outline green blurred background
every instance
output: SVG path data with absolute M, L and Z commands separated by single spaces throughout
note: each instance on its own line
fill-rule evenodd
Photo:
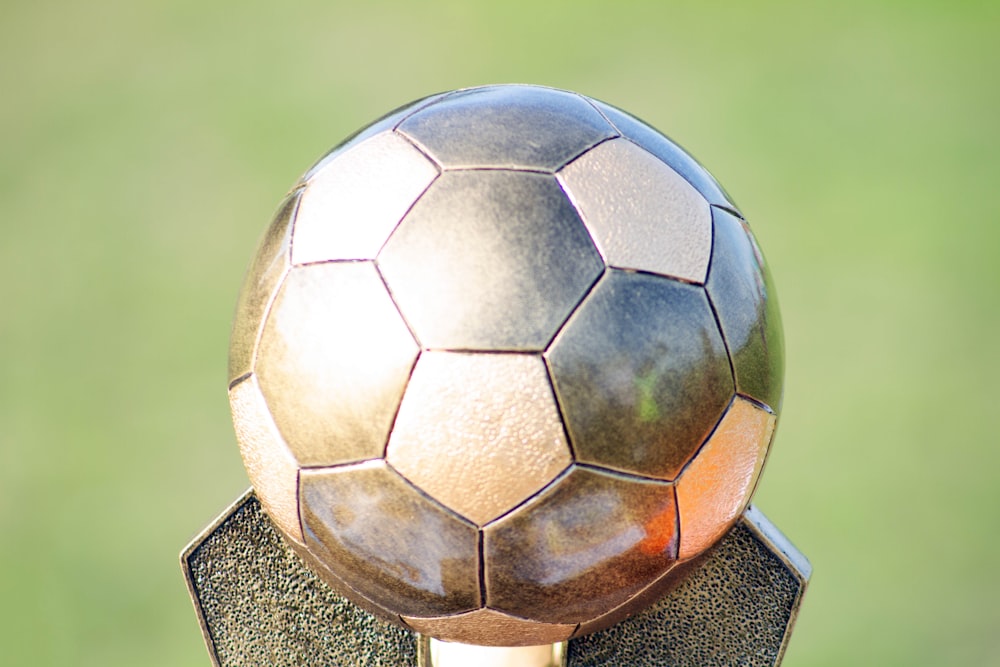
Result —
M 242 273 L 281 195 L 316 157 L 351 131 L 397 105 L 438 90 L 494 82 L 532 82 L 577 90 L 631 110 L 688 147 L 736 197 L 766 250 L 780 291 L 788 344 L 786 401 L 779 434 L 756 502 L 812 560 L 814 575 L 786 665 L 1000 665 L 1000 444 L 995 431 L 1000 319 L 1000 161 L 1000 5 L 995 2 L 668 3 L 658 2 L 223 2 L 4 2 L 0 11 L 0 600 L 0 665 L 170 666 L 209 664 L 176 561 L 180 548 L 247 485 L 231 430 L 225 391 L 228 329 Z

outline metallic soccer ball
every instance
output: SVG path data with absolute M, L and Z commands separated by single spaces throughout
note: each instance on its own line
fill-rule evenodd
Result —
M 263 507 L 290 543 L 332 588 L 371 612 L 440 639 L 487 645 L 552 644 L 607 626 L 635 612 L 666 589 L 676 566 L 701 554 L 728 530 L 748 504 L 770 444 L 782 391 L 782 338 L 776 303 L 760 250 L 732 201 L 704 169 L 664 135 L 614 107 L 565 91 L 511 84 L 456 91 L 420 100 L 374 123 L 323 157 L 292 190 L 264 238 L 240 295 L 230 351 L 230 400 L 243 459 Z

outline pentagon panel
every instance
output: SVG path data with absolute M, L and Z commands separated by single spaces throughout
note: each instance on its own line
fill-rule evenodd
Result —
M 272 223 L 266 231 L 245 277 L 239 296 L 230 339 L 228 375 L 230 382 L 251 371 L 259 333 L 262 322 L 276 290 L 289 266 L 290 237 L 292 222 L 295 216 L 301 190 L 296 190 L 288 196 L 279 208 Z
M 460 91 L 412 115 L 399 125 L 399 130 L 416 141 L 444 168 L 512 168 L 553 171 L 595 144 L 617 134 L 605 119 L 583 98 L 575 94 L 542 87 L 518 85 L 500 85 Z
M 324 168 L 327 164 L 355 146 L 379 133 L 394 130 L 400 122 L 417 111 L 445 97 L 451 93 L 439 93 L 415 101 L 400 107 L 361 129 L 348 137 L 331 149 L 308 170 L 299 181 L 300 186 L 311 179 L 316 173 Z
M 708 171 L 683 149 L 654 128 L 619 109 L 598 101 L 593 102 L 615 126 L 623 136 L 631 140 L 663 161 L 684 177 L 689 182 L 712 204 L 738 211 L 736 205 L 725 191 Z
M 539 355 L 424 352 L 414 370 L 389 440 L 386 459 L 395 469 L 437 501 L 475 523 L 483 525 L 516 506 L 551 481 L 571 463 L 571 456 L 544 363 Z
M 347 262 L 318 264 L 292 268 L 281 287 L 262 333 L 256 369 L 262 391 L 280 432 L 302 466 L 330 465 L 381 456 L 403 391 L 419 349 L 390 298 L 372 262 Z
M 298 465 L 279 434 L 259 388 L 256 378 L 251 375 L 228 390 L 234 425 L 243 461 L 249 477 L 268 515 L 285 536 L 299 543 L 304 542 L 298 515 Z
M 712 221 L 709 203 L 674 170 L 648 152 L 626 139 L 615 139 L 601 144 L 561 169 L 557 176 L 571 199 L 575 203 L 609 266 L 657 273 L 700 284 L 704 282 L 708 267 L 712 241 Z
M 410 207 L 439 173 L 434 164 L 407 140 L 392 132 L 382 132 L 356 145 L 329 162 L 306 182 L 294 227 L 292 246 L 292 263 L 297 264 L 334 260 L 373 259 Z
M 712 262 L 706 288 L 717 313 L 720 325 L 733 361 L 737 391 L 765 404 L 776 412 L 780 411 L 783 387 L 784 365 L 784 350 L 782 328 L 774 287 L 762 254 L 752 235 L 743 221 L 726 211 L 713 207 L 715 233 Z
M 480 607 L 478 532 L 476 528 L 421 494 L 382 461 L 378 460 L 326 469 L 303 469 L 300 475 L 300 512 L 308 548 L 349 585 L 377 604 L 410 616 L 436 616 L 470 611 Z
M 567 624 L 589 620 L 623 603 L 672 566 L 677 554 L 677 520 L 674 491 L 671 483 L 643 480 L 577 466 L 533 500 L 483 529 L 487 606 L 524 618 Z
M 526 620 L 490 609 L 485 608 L 463 614 L 434 618 L 424 618 L 404 617 L 403 620 L 416 631 L 449 642 L 461 642 L 486 646 L 535 646 L 560 642 L 567 640 L 576 628 L 576 624 L 557 624 Z
M 626 472 L 664 479 L 673 479 L 709 435 L 733 397 L 733 381 L 725 346 L 703 288 L 654 275 L 610 270 L 565 325 L 547 353 L 555 388 L 577 460 Z
M 676 482 L 678 507 L 681 529 L 681 541 L 678 558 L 685 559 L 702 553 L 718 540 L 736 521 L 748 505 L 767 453 L 775 423 L 775 416 L 742 397 L 737 396 L 712 435 Z
M 603 269 L 602 261 L 582 221 L 552 175 L 496 170 L 444 172 L 418 201 L 387 242 L 376 261 L 401 311 L 423 347 L 458 350 L 499 350 L 540 351 L 545 347 Z

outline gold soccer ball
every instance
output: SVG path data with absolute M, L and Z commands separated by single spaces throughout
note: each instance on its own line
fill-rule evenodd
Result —
M 243 459 L 261 504 L 286 539 L 333 589 L 371 612 L 436 638 L 485 645 L 531 645 L 557 642 L 607 626 L 638 610 L 669 586 L 672 568 L 703 553 L 731 527 L 749 502 L 770 443 L 782 396 L 782 337 L 776 302 L 759 248 L 735 205 L 707 171 L 661 133 L 614 107 L 570 92 L 511 84 L 456 91 L 420 100 L 372 124 L 323 157 L 291 191 L 261 243 L 240 295 L 230 351 L 229 396 Z

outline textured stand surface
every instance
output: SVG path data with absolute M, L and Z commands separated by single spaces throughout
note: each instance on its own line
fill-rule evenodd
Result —
M 277 667 L 322 666 L 411 667 L 417 665 L 418 635 L 378 619 L 339 596 L 312 574 L 283 542 L 252 493 L 245 494 L 182 553 L 182 565 L 212 660 L 220 667 L 272 666 Z M 807 561 L 762 514 L 751 507 L 733 529 L 688 574 L 674 590 L 641 613 L 613 627 L 568 642 L 567 667 L 670 667 L 716 665 L 779 665 L 811 571 Z

